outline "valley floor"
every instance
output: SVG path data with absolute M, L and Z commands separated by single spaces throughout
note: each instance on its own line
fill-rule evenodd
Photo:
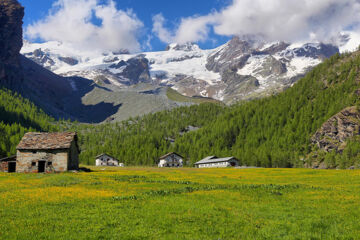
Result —
M 37 174 L 12 174 L 0 173 L 0 239 L 359 239 L 360 229 L 358 222 L 360 215 L 360 171 L 356 170 L 265 169 L 195 169 L 189 168 L 177 169 L 139 168 L 106 168 L 100 167 L 89 173 Z

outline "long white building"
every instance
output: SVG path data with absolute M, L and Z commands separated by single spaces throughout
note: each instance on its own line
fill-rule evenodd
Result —
M 195 167 L 200 168 L 218 168 L 235 167 L 239 166 L 239 162 L 235 157 L 219 158 L 215 157 L 217 156 L 209 156 L 195 163 Z

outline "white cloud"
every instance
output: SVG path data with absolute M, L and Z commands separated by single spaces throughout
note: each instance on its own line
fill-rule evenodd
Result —
M 212 28 L 215 34 L 226 36 L 239 35 L 260 35 L 268 40 L 281 40 L 286 41 L 309 40 L 327 41 L 334 36 L 350 27 L 359 29 L 360 17 L 360 0 L 254 0 L 233 0 L 229 6 L 204 16 L 196 16 L 182 19 L 179 25 L 172 34 L 164 34 L 159 38 L 164 42 L 175 41 L 206 41 Z M 160 22 L 154 21 L 163 32 L 170 32 L 164 28 L 162 24 L 165 20 L 162 18 Z
M 99 4 L 99 0 L 58 0 L 53 6 L 46 18 L 28 26 L 25 31 L 26 37 L 33 39 L 39 38 L 46 41 L 59 41 L 70 44 L 83 50 L 114 51 L 125 49 L 132 51 L 136 51 L 140 50 L 140 44 L 137 38 L 143 27 L 143 24 L 131 10 L 126 11 L 118 10 L 114 2 L 111 0 L 106 4 Z M 91 22 L 94 16 L 102 22 L 99 26 Z
M 212 15 L 206 16 L 192 17 L 186 18 L 182 18 L 177 30 L 172 32 L 164 27 L 166 21 L 162 14 L 158 14 L 153 17 L 153 31 L 162 42 L 169 43 L 175 42 L 180 44 L 188 42 L 195 42 L 208 40 L 207 39 L 210 29 L 210 24 L 214 23 Z
M 209 15 L 207 16 L 194 17 L 184 18 L 182 19 L 179 27 L 177 30 L 175 37 L 175 42 L 182 43 L 191 42 L 206 41 L 208 37 L 210 30 L 210 24 L 211 24 L 215 23 L 215 19 L 216 19 L 215 15 Z
M 169 43 L 174 39 L 174 37 L 172 33 L 164 27 L 165 21 L 165 19 L 162 14 L 158 14 L 153 17 L 153 28 L 152 30 L 162 42 Z

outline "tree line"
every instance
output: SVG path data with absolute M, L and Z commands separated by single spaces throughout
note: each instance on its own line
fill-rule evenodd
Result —
M 348 106 L 359 105 L 359 98 L 355 93 L 359 88 L 359 74 L 360 58 L 358 52 L 351 54 L 335 55 L 316 67 L 292 87 L 277 95 L 257 100 L 249 101 L 226 107 L 217 104 L 207 103 L 164 111 L 130 119 L 116 123 L 107 123 L 95 125 L 74 123 L 67 121 L 56 121 L 37 108 L 31 103 L 17 94 L 6 90 L 0 90 L 0 132 L 2 132 L 1 147 L 2 155 L 9 155 L 14 153 L 14 148 L 24 133 L 31 130 L 54 131 L 77 131 L 79 135 L 79 143 L 82 150 L 80 157 L 81 162 L 85 164 L 94 164 L 95 156 L 101 153 L 107 153 L 114 156 L 127 165 L 156 165 L 159 157 L 168 152 L 175 151 L 184 156 L 190 165 L 208 155 L 227 156 L 235 156 L 243 165 L 269 167 L 303 167 L 306 156 L 315 149 L 310 142 L 311 137 L 322 124 L 332 116 Z M 349 144 L 342 155 L 332 153 L 336 157 L 327 156 L 325 161 L 332 162 L 338 166 L 345 167 L 354 162 L 360 151 L 360 144 L 353 140 L 349 140 Z M 190 126 L 197 127 L 193 132 Z

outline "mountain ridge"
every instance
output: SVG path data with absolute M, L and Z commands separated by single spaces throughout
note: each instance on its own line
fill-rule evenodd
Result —
M 339 48 L 331 44 L 315 43 L 299 43 L 293 44 L 281 42 L 273 42 L 269 43 L 247 40 L 242 40 L 238 37 L 233 37 L 229 42 L 214 49 L 202 50 L 195 43 L 179 44 L 169 44 L 165 51 L 130 54 L 125 53 L 115 54 L 111 52 L 102 54 L 80 52 L 76 50 L 72 50 L 70 44 L 55 42 L 48 42 L 37 44 L 25 42 L 21 53 L 45 67 L 62 76 L 80 76 L 104 84 L 117 86 L 123 88 L 140 83 L 149 83 L 155 86 L 164 86 L 171 87 L 187 97 L 197 96 L 210 97 L 231 104 L 236 102 L 270 95 L 276 92 L 280 92 L 290 86 L 311 69 L 325 59 L 339 52 Z M 64 58 L 71 63 L 65 63 Z

